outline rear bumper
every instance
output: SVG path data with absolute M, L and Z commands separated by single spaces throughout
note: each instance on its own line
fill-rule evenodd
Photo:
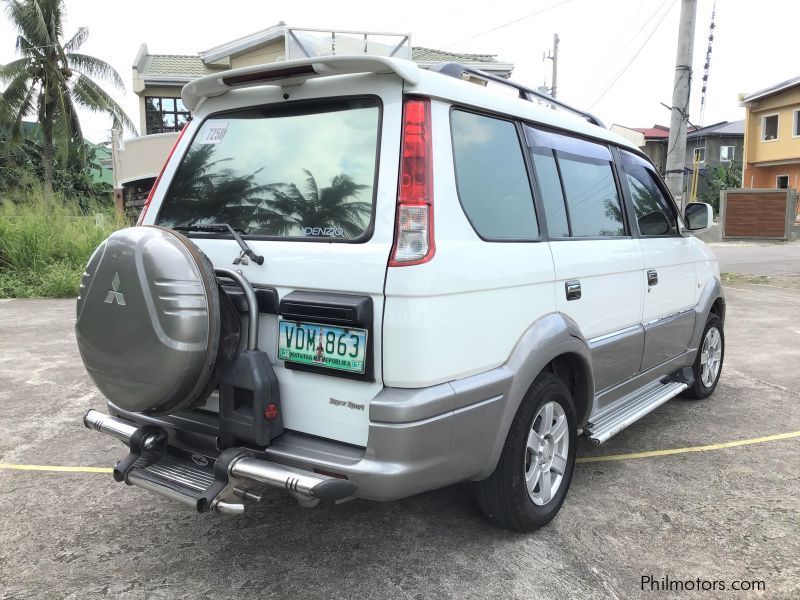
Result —
M 416 389 L 385 388 L 371 403 L 368 443 L 365 449 L 288 430 L 263 451 L 253 455 L 271 462 L 299 469 L 344 475 L 357 486 L 356 497 L 374 500 L 394 500 L 455 483 L 480 477 L 493 470 L 491 451 L 499 434 L 505 401 L 512 380 L 510 371 L 500 368 L 483 374 L 428 388 Z M 157 425 L 168 431 L 171 445 L 213 456 L 218 455 L 216 415 L 194 411 L 163 417 L 153 417 L 124 411 L 109 402 L 109 413 L 139 425 Z

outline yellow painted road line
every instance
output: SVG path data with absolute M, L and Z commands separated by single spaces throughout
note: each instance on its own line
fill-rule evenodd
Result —
M 581 457 L 576 459 L 576 463 L 587 463 L 604 462 L 659 457 L 695 452 L 703 452 L 789 439 L 800 438 L 800 431 L 795 431 L 756 438 L 699 446 L 650 451 L 635 453 L 599 456 Z M 72 466 L 29 465 L 0 463 L 0 469 L 29 471 L 84 473 L 98 473 L 109 474 L 113 473 L 113 468 Z
M 5 469 L 27 471 L 65 472 L 74 473 L 104 473 L 108 474 L 113 472 L 113 468 L 73 466 L 60 466 L 38 465 L 10 464 L 0 463 L 0 469 Z
M 800 431 L 796 431 L 755 438 L 699 446 L 659 450 L 635 453 L 600 456 L 581 457 L 576 459 L 576 463 L 588 463 L 616 461 L 667 456 L 696 452 L 703 452 L 764 443 L 773 441 L 800 438 Z

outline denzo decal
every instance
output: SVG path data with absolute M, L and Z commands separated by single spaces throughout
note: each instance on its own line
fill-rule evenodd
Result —
M 303 232 L 305 236 L 326 237 L 344 237 L 344 231 L 342 227 L 304 227 Z

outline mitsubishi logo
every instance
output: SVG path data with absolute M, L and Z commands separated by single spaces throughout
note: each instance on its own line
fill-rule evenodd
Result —
M 112 289 L 108 292 L 104 302 L 113 304 L 115 302 L 121 306 L 125 306 L 126 304 L 125 299 L 123 293 L 119 292 L 120 280 L 119 276 L 116 271 L 112 281 Z
M 233 260 L 233 265 L 249 265 L 249 260 L 245 250 L 242 250 L 238 256 Z

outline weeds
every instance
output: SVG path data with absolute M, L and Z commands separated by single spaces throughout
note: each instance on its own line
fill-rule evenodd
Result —
M 111 232 L 125 225 L 109 206 L 90 207 L 87 211 L 81 211 L 78 203 L 63 200 L 57 196 L 48 196 L 36 190 L 15 201 L 0 198 L 0 297 L 75 297 L 81 275 L 91 253 Z

